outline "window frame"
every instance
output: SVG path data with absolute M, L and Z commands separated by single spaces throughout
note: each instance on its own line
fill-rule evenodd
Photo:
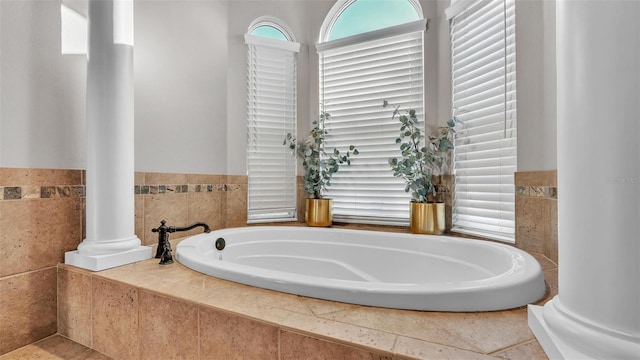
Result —
M 321 106 L 332 115 L 331 120 L 326 124 L 328 131 L 326 146 L 330 149 L 334 147 L 349 147 L 342 139 L 337 139 L 334 146 L 332 133 L 334 125 L 340 127 L 337 123 L 341 115 L 331 110 L 336 107 L 327 98 L 325 91 L 325 74 L 326 70 L 324 55 L 332 51 L 388 39 L 419 33 L 420 55 L 419 84 L 415 88 L 420 90 L 413 95 L 419 99 L 410 101 L 411 107 L 416 108 L 424 124 L 424 33 L 428 22 L 424 17 L 420 5 L 417 1 L 407 0 L 416 10 L 420 20 L 318 43 L 316 47 L 319 55 L 319 90 Z M 335 174 L 331 185 L 327 190 L 327 195 L 334 198 L 334 220 L 339 221 L 346 221 L 352 223 L 360 223 L 390 225 L 407 225 L 409 221 L 409 210 L 410 194 L 404 192 L 404 184 L 401 179 L 393 177 L 393 173 L 388 164 L 388 155 L 380 155 L 375 166 L 381 168 L 377 172 L 389 180 L 378 185 L 382 188 L 390 188 L 389 193 L 396 193 L 392 197 L 402 204 L 387 204 L 393 210 L 384 215 L 384 196 L 379 199 L 378 206 L 368 202 L 372 196 L 354 206 L 362 208 L 351 210 L 342 210 L 335 197 L 339 187 L 338 183 L 342 177 L 361 162 L 366 162 L 367 151 L 354 142 L 353 144 L 360 150 L 360 155 L 352 159 L 352 165 L 348 167 L 341 167 L 341 171 Z M 394 121 L 390 128 L 388 122 L 384 134 L 389 134 L 388 146 L 393 147 L 391 156 L 399 156 L 400 150 L 394 141 L 400 130 L 399 122 L 391 120 L 392 114 L 392 109 L 382 107 L 383 100 L 387 99 L 387 95 L 380 95 L 380 99 L 370 99 L 368 107 L 380 117 L 385 119 L 380 121 Z M 353 4 L 357 0 L 345 0 L 337 3 L 328 14 L 321 28 L 320 39 L 328 39 L 332 26 L 344 9 Z M 378 215 L 359 215 L 377 207 Z M 369 191 L 356 184 L 354 188 L 362 193 Z M 353 182 L 353 178 L 349 178 L 345 183 L 349 181 Z M 350 214 L 340 212 L 351 211 Z M 397 105 L 407 105 L 405 102 Z

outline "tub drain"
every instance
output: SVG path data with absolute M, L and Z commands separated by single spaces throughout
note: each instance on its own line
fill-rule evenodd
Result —
M 222 250 L 225 248 L 226 244 L 226 242 L 224 238 L 218 238 L 215 242 L 215 248 L 218 250 Z

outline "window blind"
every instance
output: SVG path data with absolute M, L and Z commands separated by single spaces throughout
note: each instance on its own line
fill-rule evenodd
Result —
M 332 46 L 331 42 L 319 45 L 320 65 L 321 104 L 332 117 L 325 124 L 328 131 L 326 142 L 327 149 L 338 148 L 341 152 L 353 143 L 361 154 L 352 158 L 350 166 L 341 166 L 340 171 L 334 175 L 325 195 L 333 199 L 334 219 L 338 221 L 358 222 L 380 224 L 408 224 L 410 195 L 404 191 L 405 184 L 401 179 L 394 177 L 388 163 L 388 158 L 400 156 L 399 145 L 395 143 L 400 127 L 397 119 L 392 119 L 393 107 L 382 108 L 383 100 L 388 100 L 390 104 L 399 105 L 404 109 L 414 109 L 423 119 L 423 36 L 425 24 L 424 20 L 376 32 L 374 38 L 368 32 L 364 41 L 349 41 L 359 36 L 337 40 L 339 46 Z
M 451 18 L 452 100 L 454 112 L 465 124 L 458 132 L 455 139 L 454 160 L 455 185 L 453 211 L 453 231 L 471 234 L 513 243 L 515 230 L 514 197 L 514 173 L 516 169 L 516 92 L 515 43 L 515 7 L 514 0 L 474 1 Z
M 299 44 L 247 35 L 245 39 L 248 46 L 247 105 L 247 135 L 248 209 L 248 223 L 296 220 L 296 158 L 288 147 L 282 144 L 287 133 L 296 134 L 296 54 Z

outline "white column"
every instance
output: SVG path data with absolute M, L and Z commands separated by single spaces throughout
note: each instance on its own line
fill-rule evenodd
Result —
M 88 50 L 86 129 L 87 133 L 86 208 L 86 237 L 77 250 L 65 254 L 65 263 L 96 271 L 137 261 L 151 258 L 151 248 L 141 246 L 141 242 L 135 234 L 134 179 L 133 34 L 133 2 L 128 0 L 89 1 L 89 39 Z
M 594 1 L 558 0 L 556 24 L 557 28 L 558 134 L 558 188 L 559 294 L 543 307 L 530 307 L 529 325 L 551 359 L 639 359 L 640 353 L 640 1 Z

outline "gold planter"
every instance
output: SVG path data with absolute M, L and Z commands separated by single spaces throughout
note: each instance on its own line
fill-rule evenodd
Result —
M 332 199 L 319 199 L 307 198 L 305 205 L 305 221 L 308 226 L 317 227 L 327 227 L 332 225 Z
M 410 202 L 410 228 L 412 233 L 417 234 L 424 234 L 439 235 L 444 233 L 445 229 L 445 207 L 444 203 L 428 203 Z

